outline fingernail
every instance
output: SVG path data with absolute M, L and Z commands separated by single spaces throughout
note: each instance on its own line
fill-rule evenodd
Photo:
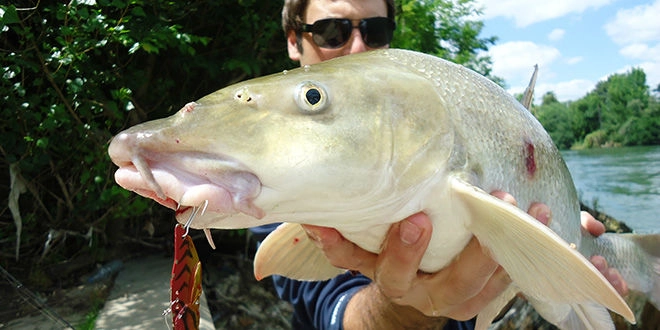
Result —
M 602 257 L 598 256 L 593 256 L 591 259 L 592 264 L 602 273 L 608 269 L 606 260 Z
M 408 245 L 412 245 L 416 243 L 420 238 L 423 231 L 421 227 L 417 225 L 414 221 L 418 220 L 414 217 L 404 220 L 400 225 L 400 238 L 402 242 Z
M 528 211 L 530 215 L 534 216 L 537 220 L 547 226 L 548 226 L 551 220 L 552 216 L 552 214 L 550 210 L 545 204 L 538 203 L 534 203 L 530 206 L 529 211 Z
M 547 226 L 550 224 L 552 216 L 552 213 L 549 211 L 544 211 L 539 214 L 538 220 Z
M 303 227 L 305 231 L 308 236 L 314 243 L 316 245 L 319 247 L 322 247 L 322 241 L 321 243 L 320 235 L 314 230 L 307 228 Z

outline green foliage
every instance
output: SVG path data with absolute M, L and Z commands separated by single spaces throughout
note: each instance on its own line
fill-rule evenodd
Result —
M 581 149 L 582 148 L 596 148 L 605 145 L 607 137 L 607 133 L 603 130 L 597 130 L 592 132 L 591 132 L 587 135 L 582 143 Z
M 20 249 L 23 260 L 46 252 L 41 262 L 52 262 L 79 253 L 100 254 L 90 252 L 122 237 L 149 237 L 142 229 L 148 221 L 169 231 L 173 218 L 163 207 L 151 208 L 155 203 L 118 187 L 113 180 L 114 167 L 107 156 L 108 142 L 114 134 L 139 122 L 170 114 L 184 104 L 234 81 L 280 70 L 291 63 L 286 57 L 279 17 L 281 3 L 266 5 L 252 1 L 209 1 L 189 2 L 134 0 L 75 0 L 70 2 L 37 2 L 36 8 L 17 8 L 13 5 L 0 5 L 0 52 L 3 78 L 0 82 L 2 110 L 0 150 L 2 154 L 3 192 L 2 199 L 7 201 L 9 189 L 9 165 L 16 163 L 29 190 L 19 198 L 23 229 Z M 3 223 L 11 226 L 2 226 L 2 239 L 2 264 L 8 263 L 17 239 L 9 211 L 5 208 Z M 46 250 L 44 245 L 51 230 L 69 237 L 79 235 L 80 239 L 61 239 L 55 248 Z
M 558 102 L 554 94 L 550 92 L 544 95 L 542 106 L 536 109 L 536 115 L 538 119 L 549 133 L 556 145 L 561 149 L 570 148 L 574 141 L 575 140 L 571 126 L 570 114 L 564 105 Z
M 397 2 L 397 29 L 391 46 L 395 48 L 411 49 L 440 57 L 465 66 L 478 72 L 503 86 L 503 79 L 492 75 L 492 63 L 490 57 L 484 55 L 490 45 L 496 43 L 497 37 L 481 37 L 480 34 L 484 23 L 470 18 L 475 17 L 481 12 L 475 7 L 475 0 L 460 0 L 456 1 L 436 0 L 421 1 L 417 0 L 402 0 Z
M 595 88 L 581 99 L 567 104 L 559 103 L 551 92 L 544 96 L 542 105 L 535 109 L 538 119 L 548 131 L 557 145 L 561 148 L 575 147 L 580 148 L 589 148 L 607 146 L 642 145 L 660 144 L 660 104 L 658 98 L 651 95 L 649 88 L 646 84 L 646 76 L 642 69 L 633 69 L 625 74 L 612 74 L 607 80 L 599 82 Z

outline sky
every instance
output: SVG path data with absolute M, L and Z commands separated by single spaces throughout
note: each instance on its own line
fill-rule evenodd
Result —
M 529 82 L 535 63 L 540 66 L 535 92 L 535 102 L 538 103 L 547 91 L 553 91 L 560 101 L 578 100 L 593 89 L 598 81 L 607 79 L 610 74 L 627 72 L 635 67 L 643 69 L 647 76 L 647 84 L 653 91 L 660 83 L 660 0 L 475 0 L 476 5 L 484 12 L 478 19 L 484 22 L 481 37 L 497 36 L 499 40 L 489 48 L 488 55 L 492 57 L 494 74 L 505 79 L 508 91 L 513 94 L 522 93 Z

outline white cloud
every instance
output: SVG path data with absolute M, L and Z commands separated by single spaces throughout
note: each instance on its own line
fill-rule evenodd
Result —
M 604 29 L 610 38 L 616 43 L 621 46 L 619 53 L 624 57 L 642 62 L 630 65 L 620 71 L 625 72 L 629 71 L 631 67 L 638 67 L 643 69 L 647 77 L 647 84 L 654 90 L 660 81 L 660 0 L 655 0 L 653 3 L 635 6 L 635 7 L 619 10 L 614 19 L 604 25 Z
M 556 28 L 557 29 L 553 29 L 547 36 L 549 40 L 553 41 L 557 41 L 563 39 L 564 36 L 566 31 L 562 29 Z
M 577 64 L 581 62 L 582 62 L 583 58 L 582 56 L 577 56 L 569 58 L 566 61 L 567 64 L 572 65 Z
M 581 79 L 574 79 L 576 80 L 565 81 L 554 83 L 539 83 L 535 86 L 534 101 L 535 104 L 539 104 L 542 100 L 544 94 L 550 91 L 554 93 L 558 100 L 558 101 L 563 102 L 571 100 L 576 100 L 585 96 L 589 92 L 594 89 L 596 83 L 592 81 Z M 508 92 L 513 95 L 523 93 L 527 86 L 518 86 L 509 89 Z
M 549 76 L 549 67 L 551 63 L 558 59 L 561 55 L 558 49 L 549 46 L 536 44 L 528 41 L 514 41 L 492 46 L 488 52 L 491 57 L 493 65 L 493 73 L 497 76 L 504 78 L 509 83 L 516 84 L 520 81 L 527 81 L 531 75 L 534 65 L 538 64 L 545 76 Z
M 582 79 L 575 79 L 573 80 L 560 82 L 551 84 L 540 84 L 537 89 L 536 98 L 540 100 L 545 93 L 549 91 L 553 91 L 560 102 L 571 100 L 576 100 L 583 97 L 595 87 L 595 82 Z
M 636 44 L 631 44 L 624 47 L 619 51 L 621 55 L 629 58 L 643 60 L 650 60 L 655 61 L 660 60 L 660 43 L 655 45 L 654 47 L 650 47 L 646 44 L 634 43 Z
M 621 45 L 658 41 L 660 41 L 660 0 L 656 0 L 653 4 L 640 5 L 632 8 L 619 10 L 616 15 L 613 21 L 609 22 L 603 27 L 612 40 Z
M 652 90 L 656 89 L 660 83 L 660 62 L 646 61 L 638 64 L 625 66 L 614 73 L 622 74 L 630 72 L 634 68 L 641 68 L 646 75 L 646 83 L 650 88 Z M 607 78 L 605 77 L 603 80 Z
M 571 0 L 554 0 L 554 1 L 540 0 L 477 0 L 475 5 L 483 9 L 484 15 L 482 19 L 488 19 L 496 17 L 504 17 L 513 19 L 518 27 L 524 27 L 536 23 L 572 14 L 579 14 L 589 9 L 595 9 L 611 3 L 617 0 L 583 0 L 579 1 Z
M 645 74 L 646 72 L 647 84 L 651 90 L 655 90 L 656 88 L 660 86 L 660 62 L 656 61 L 657 62 L 644 62 L 638 65 L 644 70 Z

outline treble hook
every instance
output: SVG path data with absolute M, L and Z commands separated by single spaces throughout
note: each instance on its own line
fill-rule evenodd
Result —
M 197 214 L 201 207 L 201 212 L 200 216 L 204 214 L 206 209 L 208 205 L 208 200 L 206 200 L 199 206 L 193 207 L 193 209 L 189 218 L 184 225 L 185 230 L 186 230 L 182 237 L 182 238 L 187 236 L 192 222 L 194 218 Z

